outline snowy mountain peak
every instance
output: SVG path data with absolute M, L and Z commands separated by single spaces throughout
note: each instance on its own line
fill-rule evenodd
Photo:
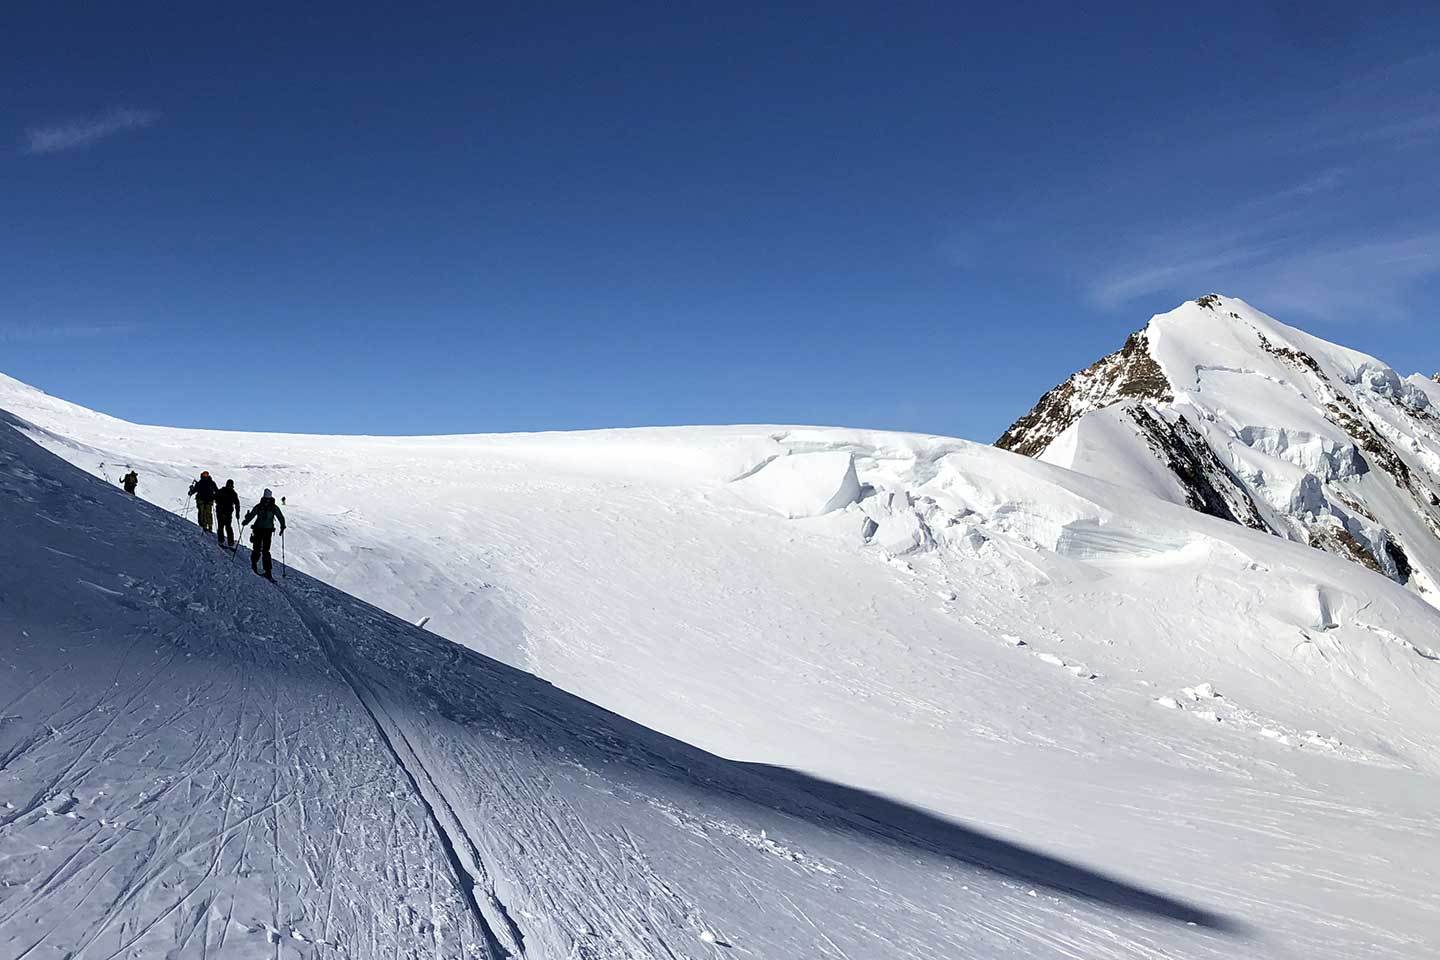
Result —
M 1121 349 L 1051 390 L 1000 438 L 998 446 L 1170 499 L 1206 513 L 1345 556 L 1439 601 L 1440 557 L 1440 391 L 1422 377 L 1403 378 L 1379 359 L 1320 339 L 1278 321 L 1238 299 L 1211 293 L 1155 317 Z

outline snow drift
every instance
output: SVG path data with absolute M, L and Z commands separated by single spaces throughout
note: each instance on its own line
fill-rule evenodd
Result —
M 845 507 L 860 499 L 860 485 L 856 475 L 853 456 L 843 451 L 801 453 L 769 459 L 752 472 L 734 481 L 731 488 L 744 499 L 789 518 L 820 516 Z

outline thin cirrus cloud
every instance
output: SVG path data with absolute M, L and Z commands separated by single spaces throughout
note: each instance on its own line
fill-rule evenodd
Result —
M 1267 264 L 1254 281 L 1255 296 L 1278 308 L 1288 309 L 1333 321 L 1374 321 L 1400 323 L 1415 318 L 1413 293 L 1428 280 L 1440 274 L 1440 230 L 1433 229 L 1396 236 L 1376 238 L 1353 238 L 1295 253 Z
M 1329 170 L 1280 190 L 1252 197 L 1230 208 L 1214 225 L 1201 230 L 1183 228 L 1136 234 L 1120 262 L 1092 273 L 1087 291 L 1093 303 L 1104 308 L 1114 308 L 1150 294 L 1186 291 L 1196 282 L 1250 276 L 1293 250 L 1294 239 L 1307 220 L 1294 204 L 1336 188 L 1344 181 L 1342 171 Z
M 35 126 L 25 131 L 23 139 L 23 152 L 33 155 L 51 154 L 84 149 L 115 135 L 152 126 L 161 118 L 157 111 L 126 108 L 118 108 L 99 115 L 54 122 Z
M 1312 210 L 1309 204 L 1344 185 L 1348 176 L 1333 169 L 1285 189 L 1232 206 L 1203 230 L 1153 232 L 1131 246 L 1125 261 L 1094 273 L 1086 286 L 1091 303 L 1106 309 L 1119 308 L 1143 297 L 1160 295 L 1187 298 L 1199 292 L 1219 292 L 1245 296 L 1274 309 L 1286 309 L 1331 322 L 1402 322 L 1412 316 L 1415 292 L 1440 274 L 1440 223 L 1409 219 L 1374 222 L 1345 208 Z
M 0 343 L 38 345 L 57 344 L 78 341 L 123 337 L 143 332 L 143 327 L 139 324 L 126 322 L 108 323 L 48 323 L 28 324 L 0 322 Z
M 1168 172 L 1159 187 L 1140 176 L 1103 194 L 1102 233 L 1080 218 L 1059 247 L 1061 266 L 1076 279 L 1092 305 L 1104 310 L 1129 309 L 1142 298 L 1156 304 L 1214 291 L 1248 297 L 1259 305 L 1337 324 L 1364 322 L 1414 323 L 1427 293 L 1440 284 L 1440 219 L 1425 202 L 1440 186 L 1440 102 L 1426 92 L 1440 76 L 1439 51 L 1356 75 L 1337 77 L 1333 85 L 1303 98 L 1280 99 L 1219 121 L 1175 130 L 1145 154 L 1142 169 Z M 1241 193 L 1249 183 L 1266 187 L 1247 197 Z
M 1419 204 L 1406 204 L 1402 198 L 1427 196 L 1439 182 L 1432 172 L 1440 126 L 1440 113 L 1410 108 L 1407 115 L 1384 116 L 1379 124 L 1366 126 L 1351 112 L 1342 112 L 1348 124 L 1326 122 L 1328 135 L 1286 144 L 1282 164 L 1260 150 L 1237 153 L 1263 175 L 1285 165 L 1312 172 L 1286 188 L 1227 205 L 1217 205 L 1155 230 L 1132 229 L 1125 242 L 1110 245 L 1111 262 L 1092 265 L 1085 282 L 1091 302 L 1103 308 L 1119 308 L 1143 297 L 1188 297 L 1212 291 L 1249 296 L 1273 309 L 1286 309 L 1332 323 L 1374 321 L 1401 323 L 1414 316 L 1419 293 L 1440 279 L 1440 223 Z M 1221 165 L 1234 158 L 1222 154 L 1215 158 Z M 1229 170 L 1238 179 L 1247 174 Z
M 1219 292 L 1243 296 L 1271 309 L 1289 310 L 1333 322 L 1358 321 L 1402 322 L 1413 315 L 1409 295 L 1428 278 L 1440 275 L 1440 230 L 1391 237 L 1351 237 L 1290 250 L 1280 243 L 1210 254 L 1184 253 L 1160 265 L 1115 273 L 1092 286 L 1089 293 L 1098 306 L 1113 308 L 1154 293 L 1183 299 L 1199 292 Z

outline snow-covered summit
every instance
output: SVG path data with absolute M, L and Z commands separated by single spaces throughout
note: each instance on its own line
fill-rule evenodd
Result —
M 1237 299 L 1210 294 L 1155 317 L 1119 351 L 1057 386 L 998 440 L 999 446 L 1191 506 L 1200 511 L 1345 556 L 1440 601 L 1440 390 L 1422 375 L 1403 378 L 1377 358 L 1320 339 L 1281 323 Z

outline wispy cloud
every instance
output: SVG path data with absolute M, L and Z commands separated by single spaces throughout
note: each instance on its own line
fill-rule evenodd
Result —
M 1436 189 L 1435 163 L 1440 146 L 1440 110 L 1434 98 L 1416 97 L 1395 83 L 1397 75 L 1411 81 L 1416 70 L 1440 71 L 1440 59 L 1429 58 L 1357 81 L 1295 118 L 1271 123 L 1262 115 L 1235 122 L 1229 135 L 1200 136 L 1180 149 L 1146 157 L 1153 166 L 1175 171 L 1174 182 L 1189 181 L 1195 188 L 1178 194 L 1171 183 L 1141 188 L 1124 207 L 1134 218 L 1097 244 L 1093 231 L 1078 230 L 1064 248 L 1090 302 L 1103 309 L 1128 309 L 1144 298 L 1157 305 L 1214 290 L 1246 297 L 1260 306 L 1334 323 L 1414 321 L 1421 294 L 1440 283 L 1440 218 L 1420 200 Z M 1268 184 L 1247 197 L 1233 194 L 1235 184 Z
M 128 336 L 142 331 L 142 325 L 133 323 L 46 323 L 29 324 L 5 323 L 0 325 L 0 343 L 29 344 L 53 344 Z
M 1046 177 L 975 200 L 967 228 L 940 249 L 946 263 L 975 274 L 1017 280 L 1036 276 L 1067 285 L 1096 310 L 1128 317 L 1214 291 L 1245 297 L 1263 308 L 1292 313 L 1296 322 L 1430 324 L 1424 307 L 1440 292 L 1440 212 L 1429 201 L 1440 187 L 1440 72 L 1440 50 L 1358 74 L 1337 69 L 1333 82 L 1204 111 L 1185 112 L 1136 132 L 1117 122 L 1089 131 L 1096 149 L 1073 152 L 1074 162 Z
M 1260 208 L 1281 205 L 1293 200 L 1314 196 L 1338 189 L 1345 183 L 1346 171 L 1341 168 L 1333 168 L 1324 171 L 1308 179 L 1256 201 L 1256 206 Z
M 141 129 L 154 125 L 161 118 L 157 111 L 126 108 L 117 108 L 100 115 L 53 122 L 32 127 L 25 131 L 23 139 L 23 152 L 34 155 L 47 154 L 82 149 L 122 132 Z
M 1422 284 L 1440 275 L 1440 227 L 1390 235 L 1277 236 L 1262 244 L 1238 233 L 1218 233 L 1209 247 L 1187 249 L 1178 244 L 1154 259 L 1109 272 L 1090 284 L 1087 293 L 1096 306 L 1117 308 L 1148 296 L 1165 295 L 1179 300 L 1204 292 L 1219 292 L 1242 296 L 1271 311 L 1287 310 L 1333 322 L 1397 322 L 1413 316 L 1412 297 Z
M 1334 321 L 1399 321 L 1414 315 L 1410 295 L 1425 281 L 1440 274 L 1440 229 L 1396 238 L 1332 243 L 1259 265 L 1251 282 L 1254 298 L 1279 310 L 1287 309 Z
M 1135 263 L 1112 271 L 1091 283 L 1088 293 L 1097 305 L 1107 308 L 1114 308 L 1149 294 L 1173 291 L 1200 277 L 1262 259 L 1268 247 L 1175 252 L 1161 260 Z
M 1093 303 L 1105 308 L 1114 308 L 1150 294 L 1179 292 L 1187 298 L 1191 288 L 1274 261 L 1293 250 L 1295 227 L 1304 221 L 1305 201 L 1341 186 L 1343 171 L 1331 169 L 1283 188 L 1246 199 L 1198 229 L 1192 224 L 1137 235 L 1111 256 L 1112 262 L 1089 277 L 1086 290 Z

